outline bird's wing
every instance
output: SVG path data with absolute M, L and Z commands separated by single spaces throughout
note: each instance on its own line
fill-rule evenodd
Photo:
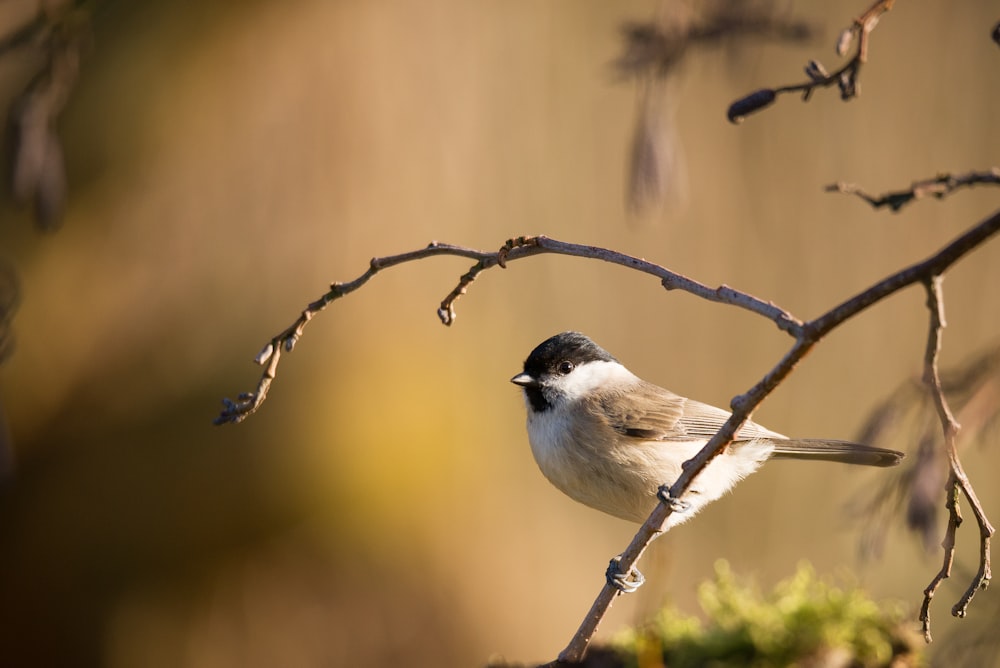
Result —
M 730 416 L 729 412 L 697 401 L 686 399 L 655 385 L 644 383 L 640 389 L 627 392 L 628 401 L 620 401 L 618 396 L 610 395 L 602 397 L 600 407 L 612 428 L 623 435 L 645 440 L 672 440 L 677 441 L 706 440 L 712 437 Z M 785 438 L 780 435 L 749 421 L 737 433 L 736 440 L 749 440 L 757 438 Z
M 731 416 L 730 412 L 713 406 L 692 400 L 686 400 L 684 415 L 681 420 L 684 429 L 688 436 L 707 439 L 712 437 Z M 763 438 L 774 439 L 785 439 L 783 435 L 776 433 L 748 420 L 743 425 L 736 434 L 734 440 L 740 441 Z

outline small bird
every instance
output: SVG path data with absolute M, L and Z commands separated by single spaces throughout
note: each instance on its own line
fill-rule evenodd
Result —
M 724 494 L 769 458 L 806 459 L 885 467 L 900 463 L 903 453 L 845 441 L 818 439 L 792 439 L 747 420 L 731 444 L 698 475 L 682 499 L 669 498 L 669 486 L 681 475 L 683 463 L 694 456 L 730 417 L 730 412 L 680 396 L 636 376 L 605 350 L 580 332 L 561 332 L 537 346 L 524 362 L 523 371 L 510 380 L 524 389 L 529 443 L 538 466 L 550 482 L 574 500 L 621 519 L 643 523 L 661 498 L 675 510 L 668 518 L 665 529 L 681 523 Z M 614 559 L 608 580 L 622 576 L 613 572 Z

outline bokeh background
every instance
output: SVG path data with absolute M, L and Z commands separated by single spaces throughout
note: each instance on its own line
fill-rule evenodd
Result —
M 996 208 L 996 191 L 984 188 L 915 204 L 896 216 L 821 188 L 842 179 L 882 192 L 945 171 L 997 165 L 1000 53 L 988 35 L 997 18 L 993 2 L 898 4 L 874 32 L 860 99 L 842 104 L 835 90 L 818 92 L 808 104 L 787 98 L 737 128 L 724 119 L 730 101 L 756 88 L 799 80 L 809 57 L 831 61 L 835 36 L 867 3 L 781 3 L 780 12 L 815 23 L 817 40 L 799 45 L 743 41 L 691 52 L 659 100 L 676 135 L 662 148 L 676 159 L 666 196 L 639 215 L 628 212 L 627 164 L 639 106 L 638 87 L 610 66 L 622 49 L 620 25 L 674 10 L 654 2 L 147 1 L 98 3 L 76 89 L 59 121 L 70 187 L 65 223 L 54 235 L 35 231 L 30 213 L 3 201 L 0 252 L 20 278 L 21 304 L 14 321 L 16 349 L 0 370 L 0 392 L 11 464 L 0 497 L 0 661 L 3 665 L 202 666 L 480 665 L 497 656 L 526 661 L 551 659 L 565 645 L 601 586 L 606 561 L 626 545 L 635 527 L 577 505 L 548 485 L 530 459 L 520 393 L 508 382 L 534 344 L 565 328 L 586 331 L 643 377 L 719 406 L 754 383 L 789 348 L 790 340 L 761 318 L 662 289 L 649 277 L 578 258 L 540 257 L 483 274 L 459 303 L 457 323 L 443 328 L 434 311 L 470 262 L 444 257 L 393 268 L 316 318 L 282 368 L 262 411 L 240 425 L 212 426 L 221 398 L 252 389 L 259 375 L 253 355 L 329 285 L 362 274 L 370 257 L 419 248 L 433 239 L 491 250 L 518 234 L 541 234 L 640 255 L 711 285 L 727 283 L 809 318 L 936 249 Z M 767 587 L 809 559 L 821 574 L 849 574 L 879 598 L 905 601 L 915 609 L 940 557 L 897 528 L 878 561 L 858 558 L 859 519 L 844 509 L 885 483 L 890 472 L 776 462 L 656 545 L 643 563 L 648 585 L 616 603 L 600 636 L 642 620 L 664 601 L 695 613 L 695 591 L 719 557 Z M 927 323 L 922 290 L 913 287 L 851 321 L 818 347 L 754 418 L 792 435 L 851 438 L 876 403 L 920 371 Z M 998 341 L 1000 246 L 993 242 L 948 273 L 944 365 L 956 365 Z M 947 612 L 967 582 L 959 576 L 943 585 L 934 606 L 937 643 L 997 615 L 996 591 L 982 593 L 963 622 Z M 989 513 L 1000 519 L 996 442 L 967 450 L 966 465 Z M 6 101 L 21 89 L 39 63 L 27 48 L 0 58 L 0 85 Z M 957 576 L 976 568 L 976 530 L 961 529 Z M 14 26 L 37 7 L 29 1 L 3 3 L 2 20 Z

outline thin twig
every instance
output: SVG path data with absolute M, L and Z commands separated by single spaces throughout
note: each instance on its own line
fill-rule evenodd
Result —
M 945 506 L 949 513 L 949 521 L 941 545 L 943 552 L 943 561 L 940 569 L 925 589 L 919 617 L 925 642 L 930 643 L 932 639 L 930 628 L 930 606 L 933 598 L 940 584 L 950 576 L 954 560 L 957 530 L 963 520 L 958 503 L 959 491 L 958 485 L 953 473 L 950 473 L 946 484 L 947 498 Z
M 842 99 L 846 101 L 860 95 L 860 86 L 858 80 L 861 68 L 867 61 L 870 34 L 883 14 L 891 9 L 895 0 L 877 0 L 866 11 L 841 32 L 836 45 L 837 55 L 843 55 L 852 42 L 856 42 L 855 53 L 844 65 L 833 72 L 829 74 L 820 62 L 814 60 L 809 62 L 805 69 L 810 80 L 800 83 L 762 89 L 749 94 L 732 103 L 727 112 L 727 116 L 732 123 L 739 123 L 748 115 L 758 111 L 772 104 L 778 95 L 786 93 L 801 93 L 803 101 L 807 101 L 816 89 L 838 85 Z
M 362 275 L 350 282 L 331 284 L 329 291 L 304 309 L 294 323 L 271 339 L 254 359 L 258 365 L 267 365 L 254 391 L 240 394 L 235 401 L 227 398 L 223 399 L 224 409 L 214 421 L 216 425 L 241 422 L 258 410 L 265 399 L 275 377 L 282 350 L 289 352 L 294 348 L 309 321 L 332 302 L 353 292 L 363 286 L 380 271 L 404 263 L 439 255 L 448 255 L 476 259 L 483 268 L 497 262 L 496 253 L 489 253 L 449 244 L 440 244 L 435 241 L 422 249 L 380 258 L 372 258 L 367 269 Z M 449 316 L 439 314 L 445 324 L 451 324 L 455 314 L 451 305 L 465 290 L 465 286 L 473 279 L 469 279 L 457 289 L 441 305 Z
M 991 577 L 990 552 L 990 538 L 994 532 L 963 468 L 958 454 L 957 437 L 961 427 L 954 417 L 942 387 L 938 363 L 943 329 L 946 325 L 940 275 L 932 275 L 925 280 L 930 321 L 927 350 L 925 358 L 925 381 L 931 393 L 941 422 L 949 465 L 949 475 L 946 489 L 948 494 L 946 506 L 949 512 L 949 523 L 942 545 L 944 552 L 942 567 L 925 590 L 920 616 L 925 640 L 931 642 L 929 606 L 940 582 L 949 577 L 954 559 L 955 535 L 962 522 L 962 518 L 959 506 L 959 491 L 965 496 L 972 509 L 980 530 L 980 565 L 968 588 L 952 610 L 953 616 L 964 617 L 969 604 L 977 591 L 987 586 Z
M 442 301 L 437 313 L 443 324 L 451 325 L 456 318 L 455 303 L 482 272 L 494 266 L 506 267 L 507 262 L 545 253 L 571 256 L 606 261 L 658 277 L 667 290 L 679 289 L 712 301 L 734 305 L 772 320 L 779 328 L 796 337 L 803 324 L 778 306 L 724 285 L 713 288 L 640 258 L 603 248 L 557 241 L 543 236 L 510 238 L 499 251 L 491 252 L 434 242 L 422 249 L 371 260 L 368 270 L 350 283 L 333 283 L 328 292 L 306 307 L 295 322 L 268 342 L 255 359 L 258 364 L 266 366 L 255 390 L 241 394 L 235 399 L 223 399 L 224 409 L 214 421 L 217 425 L 241 422 L 260 408 L 274 379 L 282 351 L 291 352 L 309 321 L 332 302 L 362 287 L 379 271 L 394 266 L 439 255 L 458 256 L 477 260 L 472 268 L 461 277 L 457 285 Z
M 964 174 L 954 175 L 947 173 L 940 174 L 933 178 L 914 182 L 908 189 L 887 192 L 878 196 L 871 195 L 855 184 L 839 182 L 825 186 L 825 192 L 836 192 L 857 196 L 875 208 L 887 207 L 896 213 L 904 206 L 914 201 L 930 196 L 941 199 L 951 194 L 958 189 L 971 187 L 977 185 L 1000 185 L 1000 167 L 994 167 L 985 171 L 971 171 Z
M 944 444 L 951 464 L 946 485 L 947 496 L 946 507 L 949 513 L 949 520 L 945 536 L 942 542 L 943 560 L 941 568 L 924 591 L 924 598 L 919 617 L 926 642 L 931 642 L 930 619 L 930 603 L 941 582 L 950 576 L 954 560 L 957 530 L 963 521 L 959 504 L 959 489 L 958 474 L 954 464 L 958 460 L 956 439 L 961 427 L 955 419 L 942 389 L 938 362 L 940 353 L 943 330 L 946 324 L 943 297 L 941 291 L 942 276 L 936 275 L 927 278 L 924 283 L 927 294 L 927 306 L 929 313 L 929 324 L 924 369 L 924 382 L 930 392 L 938 413 L 944 436 Z

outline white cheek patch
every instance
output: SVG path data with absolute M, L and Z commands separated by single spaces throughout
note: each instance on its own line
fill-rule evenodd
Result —
M 604 361 L 591 361 L 579 366 L 566 376 L 562 377 L 552 386 L 565 395 L 572 398 L 579 398 L 610 384 L 631 383 L 639 379 L 622 365 L 616 362 Z

